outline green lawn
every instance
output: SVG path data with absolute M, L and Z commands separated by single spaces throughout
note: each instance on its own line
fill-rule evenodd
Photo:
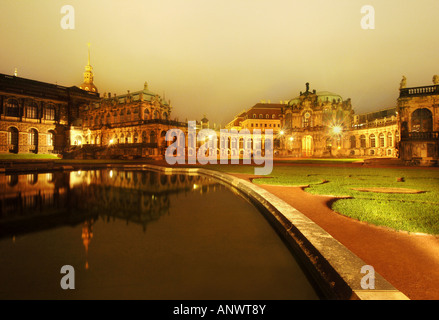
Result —
M 275 166 L 272 173 L 266 178 L 252 180 L 257 184 L 264 184 L 298 186 L 309 186 L 305 190 L 310 193 L 320 195 L 347 196 L 351 199 L 342 199 L 335 201 L 332 205 L 332 209 L 344 215 L 373 224 L 411 232 L 419 232 L 439 235 L 439 170 L 417 169 L 369 168 L 309 166 Z M 371 192 L 362 192 L 351 189 L 356 188 L 370 188 L 373 187 L 381 187 L 415 189 L 426 192 L 417 194 L 394 194 Z M 236 165 L 216 165 L 209 168 L 226 172 L 236 172 L 253 174 L 253 167 Z M 404 178 L 404 182 L 398 182 L 397 178 Z
M 365 160 L 361 159 L 347 159 L 339 158 L 341 159 L 336 159 L 330 158 L 332 159 L 299 159 L 293 160 L 295 159 L 281 160 L 276 160 L 276 163 L 288 163 L 307 164 L 334 164 L 349 163 L 362 162 Z

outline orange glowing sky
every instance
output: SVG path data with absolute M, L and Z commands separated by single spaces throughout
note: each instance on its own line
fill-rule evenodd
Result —
M 436 37 L 439 27 L 439 0 L 374 0 L 370 1 L 348 0 L 147 0 L 72 0 L 0 0 L 0 38 L 2 42 L 0 53 L 0 73 L 13 74 L 14 68 L 18 68 L 18 76 L 68 86 L 81 84 L 87 57 L 87 43 L 91 41 L 91 63 L 94 69 L 95 83 L 101 94 L 108 92 L 120 94 L 141 90 L 145 81 L 149 83 L 149 89 L 171 100 L 173 107 L 172 118 L 193 120 L 202 118 L 204 114 L 213 122 L 224 125 L 239 112 L 252 106 L 262 99 L 276 103 L 294 98 L 305 89 L 305 83 L 310 81 L 310 90 L 336 92 L 345 99 L 351 98 L 356 114 L 395 106 L 400 80 L 405 74 L 408 86 L 431 85 L 433 74 L 439 74 L 439 42 Z M 63 16 L 59 10 L 68 3 L 75 8 L 75 30 L 63 30 L 59 24 Z M 363 5 L 372 5 L 375 9 L 375 30 L 363 30 L 360 25 L 362 15 L 360 11 Z

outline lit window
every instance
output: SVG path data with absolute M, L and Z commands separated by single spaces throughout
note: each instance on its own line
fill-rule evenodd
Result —
M 360 138 L 360 147 L 362 148 L 366 148 L 366 139 L 365 135 L 361 135 Z
M 38 118 L 38 114 L 37 109 L 38 111 L 36 104 L 31 104 L 26 107 L 26 118 L 32 119 L 36 119 Z
M 387 139 L 387 145 L 388 147 L 392 147 L 393 145 L 393 137 L 391 132 L 388 132 Z
M 55 108 L 53 106 L 49 106 L 45 108 L 45 119 L 48 120 L 55 120 Z
M 385 137 L 383 133 L 382 132 L 379 136 L 379 145 L 380 147 L 384 147 L 385 145 Z
M 376 146 L 376 138 L 374 134 L 373 133 L 370 137 L 370 146 L 371 148 L 375 148 Z
M 6 115 L 6 116 L 19 117 L 19 106 L 18 101 L 14 99 L 9 99 L 11 100 L 8 100 L 5 107 Z

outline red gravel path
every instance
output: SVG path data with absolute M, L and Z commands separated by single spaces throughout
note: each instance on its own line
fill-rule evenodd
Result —
M 380 274 L 396 288 L 413 300 L 439 300 L 439 238 L 433 236 L 414 234 L 409 234 L 405 232 L 399 232 L 357 221 L 339 214 L 329 208 L 328 203 L 333 197 L 312 195 L 306 192 L 300 187 L 294 187 L 258 185 L 288 203 L 319 225 L 346 247 L 368 264 L 373 266 L 376 271 Z M 233 174 L 234 176 L 251 181 L 252 175 Z

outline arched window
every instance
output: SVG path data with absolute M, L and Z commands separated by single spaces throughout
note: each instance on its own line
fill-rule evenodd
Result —
M 156 111 L 158 110 L 154 111 L 154 119 L 159 119 L 160 117 L 160 115 L 158 111 Z
M 272 119 L 275 119 L 276 117 L 276 115 L 274 113 L 272 116 Z
M 356 147 L 356 138 L 355 136 L 351 136 L 350 139 L 350 147 L 351 149 L 355 149 Z
M 142 134 L 142 143 L 147 143 L 147 135 L 146 131 L 143 131 Z
M 38 133 L 36 129 L 30 129 L 29 132 L 29 145 L 33 145 L 34 146 L 38 145 Z
M 164 112 L 163 115 L 163 119 L 164 119 L 168 120 L 168 116 L 169 117 L 167 112 Z
M 256 119 L 257 118 L 256 114 L 253 114 L 253 118 Z
M 138 133 L 136 132 L 135 131 L 134 136 L 133 140 L 134 138 L 133 142 L 136 143 L 138 142 Z
M 393 136 L 391 132 L 388 132 L 387 137 L 387 146 L 389 147 L 393 147 Z
M 385 135 L 382 133 L 380 133 L 379 138 L 379 147 L 383 148 L 384 146 L 385 148 Z
M 375 148 L 376 146 L 376 138 L 374 134 L 371 134 L 369 138 L 370 142 L 370 146 L 371 148 Z
M 17 117 L 19 117 L 20 116 L 19 111 L 19 104 L 17 100 L 15 99 L 9 99 L 6 104 L 5 108 L 6 116 Z
M 266 114 L 266 119 L 269 119 L 270 118 L 269 114 Z
M 360 138 L 360 147 L 362 148 L 366 148 L 366 137 L 365 135 L 361 135 Z
M 433 120 L 431 111 L 425 108 L 421 108 L 416 110 L 412 113 L 412 119 L 411 124 L 412 122 L 411 131 L 414 132 L 428 132 L 432 131 L 433 128 L 432 123 L 433 125 Z
M 29 133 L 28 144 L 31 146 L 29 150 L 34 153 L 38 153 L 38 131 L 35 129 L 30 129 Z
M 150 134 L 150 143 L 157 143 L 156 135 L 155 131 L 151 131 Z
M 144 111 L 144 119 L 146 120 L 150 118 L 150 112 L 148 108 L 147 107 Z
M 259 114 L 259 118 L 262 119 L 263 119 L 263 114 Z
M 9 151 L 13 153 L 18 153 L 19 138 L 19 134 L 18 129 L 14 127 L 9 127 L 11 128 L 8 128 L 7 142 L 9 146 Z

